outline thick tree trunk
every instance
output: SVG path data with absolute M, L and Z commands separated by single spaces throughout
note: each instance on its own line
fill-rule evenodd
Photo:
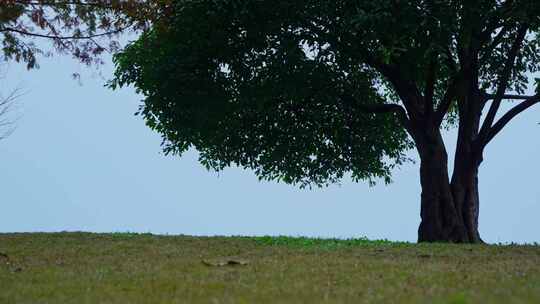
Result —
M 479 204 L 478 181 L 477 170 L 473 169 L 472 172 L 469 172 L 469 176 L 467 180 L 461 183 L 456 184 L 452 183 L 452 191 L 455 203 L 459 209 L 468 233 L 468 241 L 472 243 L 483 243 L 478 230 Z
M 454 201 L 461 214 L 468 233 L 469 242 L 476 243 L 483 243 L 478 230 L 479 206 L 478 175 L 478 167 L 481 160 L 477 160 L 474 154 L 470 153 L 464 156 L 463 154 L 460 154 L 458 149 L 455 162 L 456 162 L 451 184 Z
M 482 161 L 483 148 L 474 143 L 478 137 L 482 106 L 483 102 L 479 98 L 475 85 L 473 85 L 465 101 L 460 104 L 469 105 L 460 110 L 460 123 L 454 163 L 454 169 L 451 183 L 452 193 L 455 205 L 462 218 L 466 228 L 468 236 L 468 242 L 475 243 L 482 243 L 478 229 L 479 205 L 478 176 L 478 172 L 479 166 Z
M 478 231 L 478 208 L 479 204 L 478 189 L 478 166 L 477 162 L 469 163 L 457 163 L 451 184 L 448 173 L 448 156 L 440 133 L 436 131 L 434 136 L 417 136 L 416 141 L 421 160 L 420 173 L 422 191 L 421 198 L 421 222 L 418 232 L 418 242 L 443 242 L 466 243 L 476 243 L 481 241 Z M 467 157 L 467 161 L 474 157 Z
M 448 176 L 447 153 L 442 143 L 435 142 L 422 145 L 419 148 L 421 162 L 420 169 L 420 175 L 422 191 L 421 196 L 421 222 L 418 233 L 418 238 L 419 242 L 434 242 L 438 241 L 451 242 L 468 242 L 468 237 L 464 223 L 454 203 L 452 191 Z

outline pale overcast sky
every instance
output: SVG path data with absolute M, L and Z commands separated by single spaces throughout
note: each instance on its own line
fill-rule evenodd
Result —
M 181 158 L 164 156 L 160 151 L 160 137 L 145 126 L 141 118 L 133 116 L 141 99 L 132 88 L 114 92 L 104 87 L 105 80 L 111 77 L 112 64 L 102 67 L 103 78 L 68 58 L 57 58 L 41 60 L 41 69 L 28 72 L 23 66 L 12 63 L 3 68 L 7 78 L 0 80 L 0 92 L 5 93 L 17 86 L 27 93 L 19 99 L 17 130 L 8 138 L 0 142 L 0 200 L 3 209 L 0 215 L 0 232 L 68 231 L 119 232 L 147 232 L 164 234 L 219 235 L 278 235 L 336 237 L 366 237 L 377 239 L 416 241 L 420 203 L 418 164 L 409 164 L 394 172 L 394 184 L 372 187 L 347 181 L 325 189 L 301 190 L 288 185 L 258 181 L 252 172 L 231 168 L 219 174 L 206 171 L 197 161 L 195 151 Z M 536 106 L 516 119 L 487 149 L 480 173 L 480 194 L 481 198 L 480 229 L 483 238 L 489 242 L 540 242 L 540 186 L 538 182 L 540 149 L 540 106 Z M 81 72 L 83 84 L 79 84 L 69 76 L 74 72 Z M 453 149 L 454 138 L 450 134 L 447 138 L 449 150 Z M 417 159 L 415 150 L 410 155 Z

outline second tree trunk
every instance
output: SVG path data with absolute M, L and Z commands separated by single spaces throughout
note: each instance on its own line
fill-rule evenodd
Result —
M 456 169 L 451 183 L 448 174 L 448 156 L 441 136 L 438 134 L 430 140 L 423 141 L 418 147 L 421 161 L 420 174 L 422 191 L 421 198 L 421 222 L 418 232 L 418 242 L 440 242 L 473 243 L 482 242 L 478 230 L 479 199 L 478 192 L 478 165 L 473 162 L 463 162 L 456 164 Z

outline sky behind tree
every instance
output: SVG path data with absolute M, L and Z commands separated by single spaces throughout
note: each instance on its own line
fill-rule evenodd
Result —
M 232 168 L 218 174 L 206 171 L 197 161 L 196 151 L 191 151 L 181 158 L 164 156 L 161 152 L 159 136 L 148 129 L 140 117 L 134 116 L 141 98 L 130 87 L 114 92 L 103 86 L 114 70 L 109 58 L 98 74 L 65 57 L 42 60 L 40 70 L 26 71 L 24 66 L 12 63 L 2 67 L 5 78 L 0 80 L 0 91 L 4 94 L 17 87 L 26 93 L 18 99 L 17 128 L 10 137 L 0 142 L 0 184 L 3 190 L 0 198 L 4 208 L 0 220 L 0 232 L 84 230 L 98 232 L 148 232 L 164 234 L 225 235 L 297 235 L 331 237 L 366 237 L 377 239 L 416 241 L 420 204 L 420 188 L 417 163 L 407 164 L 394 172 L 392 185 L 385 186 L 382 181 L 375 187 L 343 180 L 342 184 L 320 189 L 299 189 L 292 186 L 273 182 L 259 182 L 252 172 Z M 486 242 L 540 242 L 540 189 L 538 182 L 540 147 L 540 105 L 518 116 L 488 147 L 480 171 L 480 232 Z M 446 137 L 449 153 L 454 150 L 455 132 L 451 130 Z M 82 73 L 82 85 L 70 77 L 73 72 Z M 418 161 L 416 151 L 410 150 L 410 156 Z

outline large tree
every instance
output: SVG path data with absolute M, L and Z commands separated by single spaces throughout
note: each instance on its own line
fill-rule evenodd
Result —
M 133 85 L 145 96 L 140 112 L 149 127 L 162 134 L 165 153 L 180 154 L 192 147 L 200 152 L 200 162 L 208 168 L 219 170 L 231 165 L 253 169 L 261 179 L 278 180 L 302 186 L 330 184 L 349 174 L 355 180 L 375 181 L 381 178 L 389 182 L 391 169 L 407 160 L 405 152 L 415 146 L 420 158 L 421 196 L 421 222 L 418 232 L 418 241 L 482 242 L 478 230 L 479 197 L 478 192 L 478 171 L 486 147 L 514 117 L 540 101 L 537 82 L 535 95 L 524 95 L 533 85 L 528 77 L 540 69 L 540 2 L 536 0 L 378 0 L 226 1 L 201 0 L 197 1 L 176 1 L 171 15 L 149 30 L 115 57 L 117 68 L 111 87 Z M 449 177 L 448 156 L 441 132 L 454 124 L 459 129 L 453 172 Z M 517 101 L 509 111 L 500 114 L 501 103 Z

